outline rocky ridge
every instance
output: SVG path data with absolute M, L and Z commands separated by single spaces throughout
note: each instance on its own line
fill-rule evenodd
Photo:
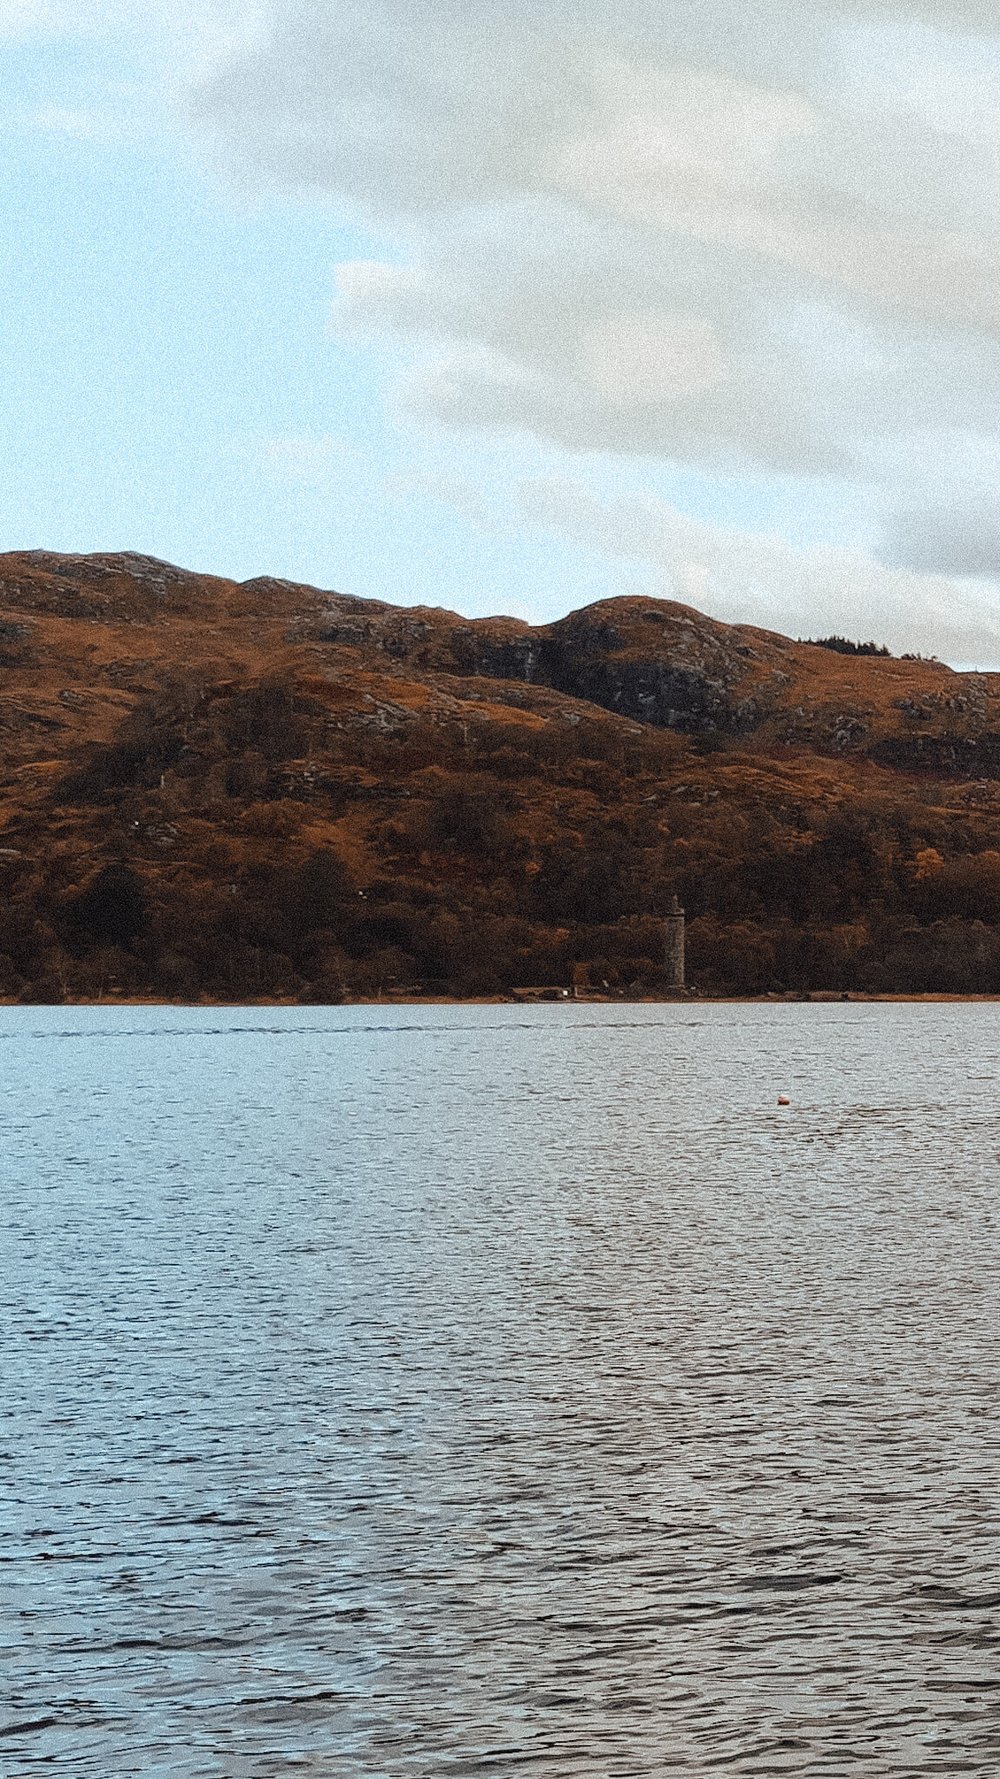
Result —
M 549 690 L 624 718 L 690 735 L 863 755 L 897 767 L 963 772 L 995 769 L 1000 760 L 1000 674 L 959 674 L 937 661 L 845 656 L 748 625 L 728 626 L 679 603 L 636 597 L 610 598 L 542 627 L 505 617 L 469 620 L 439 608 L 403 608 L 264 576 L 240 583 L 192 574 L 145 556 L 126 553 L 80 557 L 34 551 L 0 558 L 0 665 L 27 665 L 41 646 L 71 662 L 77 653 L 55 629 L 61 620 L 132 632 L 137 625 L 154 632 L 149 663 L 219 657 L 247 659 L 247 644 L 275 653 L 298 648 L 324 673 L 354 665 L 374 673 L 402 672 L 444 688 L 450 680 L 494 682 L 501 702 L 511 684 Z M 88 645 L 88 661 L 98 677 L 116 672 L 102 648 Z M 141 672 L 143 653 L 139 648 L 123 651 L 118 677 L 127 658 Z

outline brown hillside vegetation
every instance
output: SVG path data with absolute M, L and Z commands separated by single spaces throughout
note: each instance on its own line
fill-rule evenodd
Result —
M 688 908 L 689 977 L 706 992 L 1000 992 L 1000 675 L 958 674 L 938 662 L 844 653 L 744 626 L 726 627 L 683 605 L 640 598 L 608 599 L 546 627 L 359 600 L 267 578 L 237 585 L 129 554 L 72 558 L 34 552 L 0 556 L 0 828 L 0 995 L 46 1001 L 115 997 L 324 1000 L 403 993 L 501 994 L 518 985 L 566 984 L 579 964 L 614 991 L 655 994 L 663 985 L 661 912 L 675 892 Z

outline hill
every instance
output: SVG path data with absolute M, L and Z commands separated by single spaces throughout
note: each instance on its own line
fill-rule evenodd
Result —
M 660 912 L 676 892 L 689 910 L 689 976 L 706 992 L 1000 992 L 1000 676 L 798 642 L 747 625 L 726 626 L 676 602 L 609 598 L 545 627 L 365 601 L 265 577 L 239 584 L 130 554 L 72 557 L 36 551 L 0 556 L 0 995 L 31 1001 L 120 997 L 323 1000 L 384 994 L 494 994 L 525 984 L 566 984 L 576 964 L 616 992 L 655 993 L 663 985 Z

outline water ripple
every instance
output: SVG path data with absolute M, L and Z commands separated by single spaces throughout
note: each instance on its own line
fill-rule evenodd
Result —
M 1 1763 L 17 1779 L 47 1767 L 83 1778 L 275 1779 L 292 1771 L 355 1779 L 524 1774 L 536 1779 L 648 1779 L 667 1774 L 893 1776 L 1000 1773 L 1000 1551 L 995 1530 L 1000 1424 L 998 1213 L 1000 1007 L 847 1007 L 497 1008 L 279 1010 L 252 1024 L 245 1011 L 5 1009 L 0 1464 L 4 1487 Z

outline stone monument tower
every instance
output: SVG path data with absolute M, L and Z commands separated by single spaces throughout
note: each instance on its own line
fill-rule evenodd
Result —
M 685 985 L 685 913 L 675 894 L 671 902 L 671 906 L 665 918 L 664 943 L 664 958 L 668 988 L 683 989 Z

